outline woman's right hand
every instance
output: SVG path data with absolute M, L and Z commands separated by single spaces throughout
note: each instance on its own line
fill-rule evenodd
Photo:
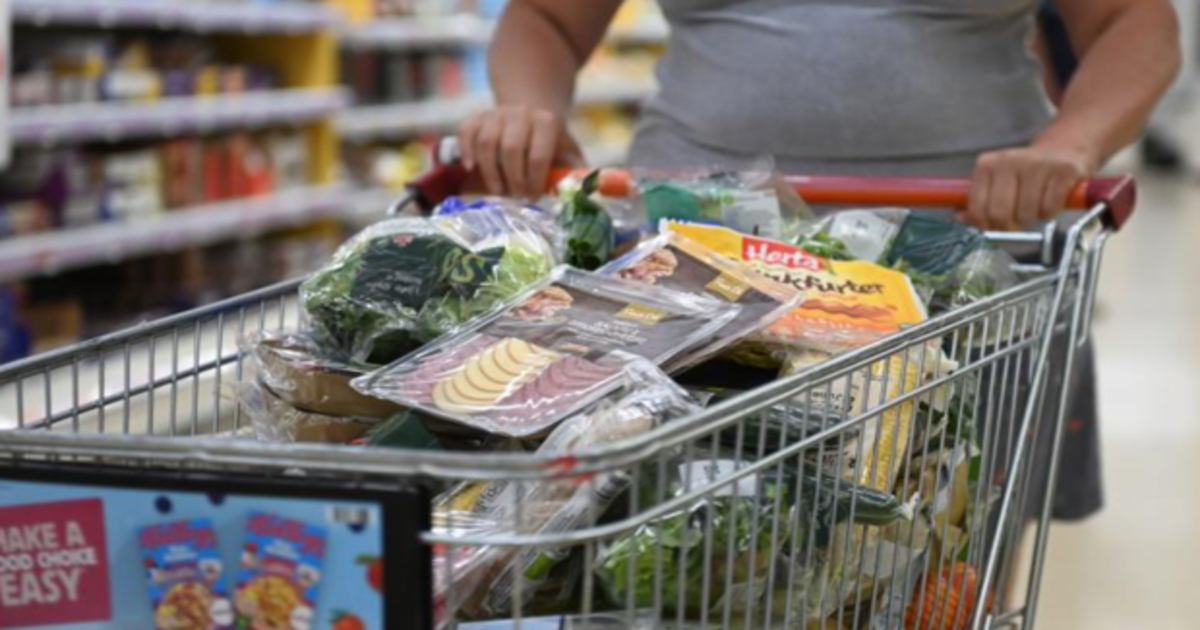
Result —
M 551 167 L 558 166 L 584 167 L 585 161 L 578 144 L 568 131 L 563 116 L 551 110 L 526 106 L 502 106 L 476 114 L 461 125 L 458 135 L 462 164 L 470 171 L 478 171 L 489 194 L 535 198 L 543 195 Z

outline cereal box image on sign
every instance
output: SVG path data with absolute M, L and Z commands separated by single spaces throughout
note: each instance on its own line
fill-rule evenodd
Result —
M 236 592 L 236 608 L 239 620 L 238 627 L 259 630 L 310 630 L 318 625 L 313 615 L 317 607 L 318 586 L 322 576 L 321 570 L 326 548 L 326 530 L 322 527 L 265 513 L 252 513 L 247 520 L 245 542 L 241 553 Z
M 108 621 L 112 617 L 108 554 L 103 503 L 97 499 L 76 500 L 18 505 L 0 508 L 0 628 L 21 628 L 59 624 Z
M 147 574 L 156 630 L 232 630 L 234 620 L 233 608 L 229 596 L 215 531 L 209 519 L 195 519 L 141 527 L 138 534 L 138 542 L 144 567 Z

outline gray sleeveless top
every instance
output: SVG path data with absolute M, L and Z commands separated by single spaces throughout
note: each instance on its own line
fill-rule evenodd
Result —
M 1048 122 L 1051 111 L 1041 84 L 1039 63 L 1029 50 L 1038 0 L 659 0 L 672 29 L 672 39 L 657 71 L 662 90 L 646 107 L 631 156 L 633 164 L 698 166 L 762 155 L 774 155 L 781 170 L 860 172 L 888 171 L 897 174 L 961 174 L 981 150 L 1026 143 Z

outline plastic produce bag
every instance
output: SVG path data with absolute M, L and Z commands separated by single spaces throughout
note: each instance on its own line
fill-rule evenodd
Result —
M 773 173 L 773 160 L 765 159 L 741 172 L 721 171 L 695 171 L 689 172 L 645 170 L 636 173 L 638 190 L 650 226 L 658 225 L 663 219 L 724 226 L 742 233 L 774 239 L 792 238 L 802 221 L 813 218 L 811 209 L 782 178 Z
M 835 260 L 861 260 L 878 263 L 885 263 L 894 241 L 901 231 L 910 213 L 907 209 L 891 208 L 882 208 L 869 210 L 846 210 L 835 212 L 801 226 L 799 236 L 792 242 L 814 255 Z
M 635 607 L 651 608 L 661 601 L 663 618 L 673 619 L 680 614 L 691 620 L 704 619 L 719 626 L 725 611 L 740 613 L 751 607 L 761 610 L 761 600 L 767 589 L 771 566 L 785 554 L 792 538 L 789 500 L 778 493 L 790 494 L 787 484 L 768 475 L 750 476 L 717 489 L 709 498 L 651 522 L 605 546 L 598 559 L 596 573 L 614 601 L 625 605 L 631 598 Z M 703 461 L 681 466 L 680 479 L 689 477 L 693 488 L 721 482 L 744 465 L 735 459 L 726 461 Z M 677 486 L 679 495 L 689 490 L 688 483 Z M 775 520 L 773 509 L 778 505 L 784 512 Z M 775 575 L 787 575 L 780 570 Z
M 442 218 L 403 218 L 384 221 L 364 230 L 341 247 L 330 264 L 301 284 L 300 296 L 319 344 L 338 359 L 350 363 L 388 363 L 476 316 L 485 313 L 548 274 L 555 263 L 555 250 L 536 227 L 517 215 L 494 208 L 466 211 Z
M 619 470 L 597 474 L 584 481 L 567 477 L 560 480 L 527 482 L 521 491 L 515 484 L 505 481 L 465 484 L 452 491 L 440 504 L 439 510 L 467 513 L 468 521 L 502 524 L 517 530 L 515 509 L 520 501 L 525 532 L 547 534 L 571 531 L 594 524 L 629 483 L 629 474 Z M 554 430 L 537 451 L 537 455 L 562 456 L 586 452 L 644 434 L 664 423 L 699 411 L 700 407 L 662 372 L 645 361 L 633 369 L 637 375 L 622 392 L 567 420 Z M 518 603 L 523 608 L 535 593 L 545 585 L 552 572 L 571 552 L 571 548 L 523 548 L 501 550 L 491 558 L 479 591 L 464 600 L 464 611 L 473 618 L 486 618 L 510 613 Z M 522 600 L 516 600 L 515 582 L 519 574 L 523 580 Z
M 758 274 L 743 263 L 727 258 L 708 248 L 677 233 L 666 232 L 603 268 L 602 273 L 651 286 L 659 286 L 672 290 L 711 297 L 716 300 L 739 305 L 741 310 L 737 317 L 716 333 L 716 339 L 701 352 L 692 352 L 671 362 L 666 369 L 673 373 L 699 363 L 741 340 L 768 327 L 799 305 L 804 293 Z
M 542 435 L 562 420 L 617 389 L 630 378 L 639 358 L 659 366 L 686 352 L 700 348 L 740 312 L 740 308 L 703 297 L 650 288 L 561 266 L 545 281 L 501 311 L 479 319 L 406 358 L 353 382 L 358 390 L 475 429 L 518 439 Z

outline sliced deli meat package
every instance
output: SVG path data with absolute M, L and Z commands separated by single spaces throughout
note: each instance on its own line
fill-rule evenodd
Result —
M 805 299 L 799 306 L 757 335 L 758 340 L 770 344 L 812 349 L 835 353 L 859 347 L 927 319 L 925 308 L 910 279 L 902 273 L 866 261 L 837 261 L 817 256 L 799 247 L 776 241 L 744 235 L 725 228 L 671 222 L 664 229 L 701 243 L 725 256 L 743 261 L 760 274 L 795 287 L 805 292 Z
M 773 324 L 800 304 L 805 293 L 794 288 L 761 275 L 745 264 L 727 257 L 700 243 L 675 232 L 666 231 L 658 237 L 644 243 L 635 250 L 606 266 L 600 272 L 638 283 L 688 293 L 707 296 L 721 302 L 741 306 L 740 314 L 716 332 L 716 339 L 699 351 L 694 351 L 673 360 L 665 366 L 668 372 L 676 372 L 699 363 L 734 343 L 762 330 Z
M 736 317 L 742 308 L 703 297 L 643 286 L 560 266 L 549 279 L 506 307 L 432 343 L 418 352 L 353 382 L 360 391 L 483 431 L 511 437 L 539 436 L 571 414 L 619 388 L 630 378 L 632 364 L 643 359 L 660 366 L 713 340 L 714 335 Z

